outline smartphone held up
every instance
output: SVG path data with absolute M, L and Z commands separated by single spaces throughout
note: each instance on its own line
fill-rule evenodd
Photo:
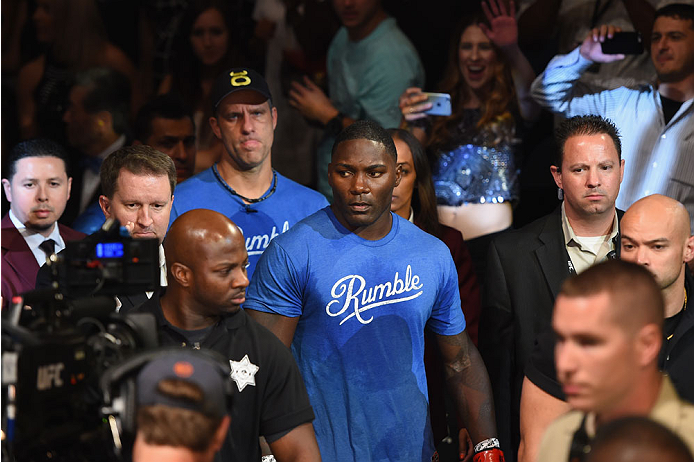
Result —
M 426 103 L 432 103 L 432 107 L 423 113 L 430 115 L 443 116 L 450 116 L 452 113 L 450 95 L 445 93 L 424 92 L 423 94 L 427 95 Z
M 602 52 L 605 54 L 614 54 L 637 55 L 644 52 L 644 48 L 641 36 L 638 32 L 615 32 L 612 38 L 606 38 L 605 41 L 601 44 Z

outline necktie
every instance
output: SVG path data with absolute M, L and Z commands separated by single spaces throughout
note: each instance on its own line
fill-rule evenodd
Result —
M 55 253 L 55 241 L 51 239 L 47 239 L 42 242 L 39 246 L 39 247 L 46 255 L 46 261 L 48 261 L 50 256 L 51 255 Z

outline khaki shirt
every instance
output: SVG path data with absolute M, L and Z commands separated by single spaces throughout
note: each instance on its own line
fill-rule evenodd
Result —
M 611 233 L 603 243 L 596 254 L 592 249 L 581 241 L 581 237 L 577 236 L 570 224 L 565 212 L 564 203 L 562 202 L 561 210 L 562 226 L 566 248 L 576 273 L 579 274 L 593 265 L 601 262 L 607 259 L 607 254 L 615 249 L 615 239 L 619 231 L 619 224 L 616 211 L 615 211 Z
M 663 376 L 663 382 L 656 403 L 648 416 L 667 427 L 680 436 L 690 450 L 694 453 L 694 406 L 680 399 L 668 377 Z M 579 427 L 585 414 L 578 411 L 572 411 L 555 420 L 548 428 L 543 437 L 538 456 L 538 462 L 567 462 L 571 444 L 575 432 Z M 595 414 L 589 414 L 586 420 L 586 432 L 591 439 L 595 436 Z

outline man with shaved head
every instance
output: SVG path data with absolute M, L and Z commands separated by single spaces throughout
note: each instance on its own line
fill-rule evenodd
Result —
M 680 396 L 694 403 L 694 373 L 691 365 L 694 360 L 694 310 L 686 309 L 688 296 L 692 294 L 693 282 L 690 274 L 685 265 L 694 258 L 694 239 L 691 235 L 689 214 L 681 203 L 662 195 L 650 195 L 636 202 L 625 213 L 620 223 L 621 231 L 621 258 L 641 265 L 650 271 L 660 288 L 665 304 L 665 317 L 663 329 L 663 345 L 660 352 L 658 364 L 660 369 L 668 374 Z M 540 434 L 553 419 L 569 410 L 554 368 L 553 339 L 549 334 L 541 334 L 538 338 L 529 364 L 541 393 L 528 399 L 525 384 L 521 401 L 521 418 L 534 423 Z M 543 417 L 541 423 L 537 417 L 541 410 Z
M 218 456 L 219 460 L 260 461 L 259 437 L 264 436 L 278 461 L 321 461 L 311 422 L 314 416 L 301 376 L 289 350 L 269 331 L 247 316 L 241 305 L 245 300 L 245 291 L 249 282 L 247 276 L 248 258 L 243 235 L 237 226 L 222 214 L 207 209 L 197 209 L 182 214 L 171 225 L 164 245 L 168 271 L 168 287 L 160 297 L 154 297 L 133 311 L 155 314 L 161 344 L 214 350 L 228 357 L 236 386 L 229 433 Z
M 617 260 L 612 260 L 592 267 L 564 283 L 555 305 L 552 324 L 556 336 L 555 359 L 557 374 L 568 403 L 574 410 L 554 421 L 545 433 L 539 452 L 538 462 L 582 460 L 597 428 L 613 420 L 630 415 L 646 415 L 670 428 L 682 438 L 691 450 L 694 446 L 694 406 L 680 399 L 669 378 L 658 371 L 658 357 L 662 343 L 664 304 L 658 285 L 649 271 L 633 263 Z
M 622 258 L 643 266 L 651 272 L 659 286 L 665 303 L 665 317 L 663 329 L 664 344 L 660 354 L 659 363 L 661 370 L 667 371 L 680 395 L 690 401 L 694 402 L 694 370 L 692 366 L 694 359 L 694 308 L 687 309 L 688 301 L 694 293 L 694 283 L 686 265 L 694 258 L 694 238 L 691 234 L 689 214 L 683 205 L 674 199 L 661 195 L 650 195 L 636 202 L 628 209 L 622 220 Z

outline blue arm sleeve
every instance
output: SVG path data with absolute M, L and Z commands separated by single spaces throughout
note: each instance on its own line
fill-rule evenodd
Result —
M 447 248 L 445 254 L 447 258 L 442 276 L 441 283 L 436 302 L 433 307 L 431 316 L 426 326 L 435 333 L 442 335 L 455 335 L 465 330 L 466 325 L 464 316 L 461 309 L 457 272 L 453 261 Z
M 273 240 L 260 258 L 252 277 L 246 301 L 243 306 L 250 309 L 277 314 L 289 317 L 299 317 L 302 313 L 302 304 L 303 282 L 291 258 L 283 248 Z

